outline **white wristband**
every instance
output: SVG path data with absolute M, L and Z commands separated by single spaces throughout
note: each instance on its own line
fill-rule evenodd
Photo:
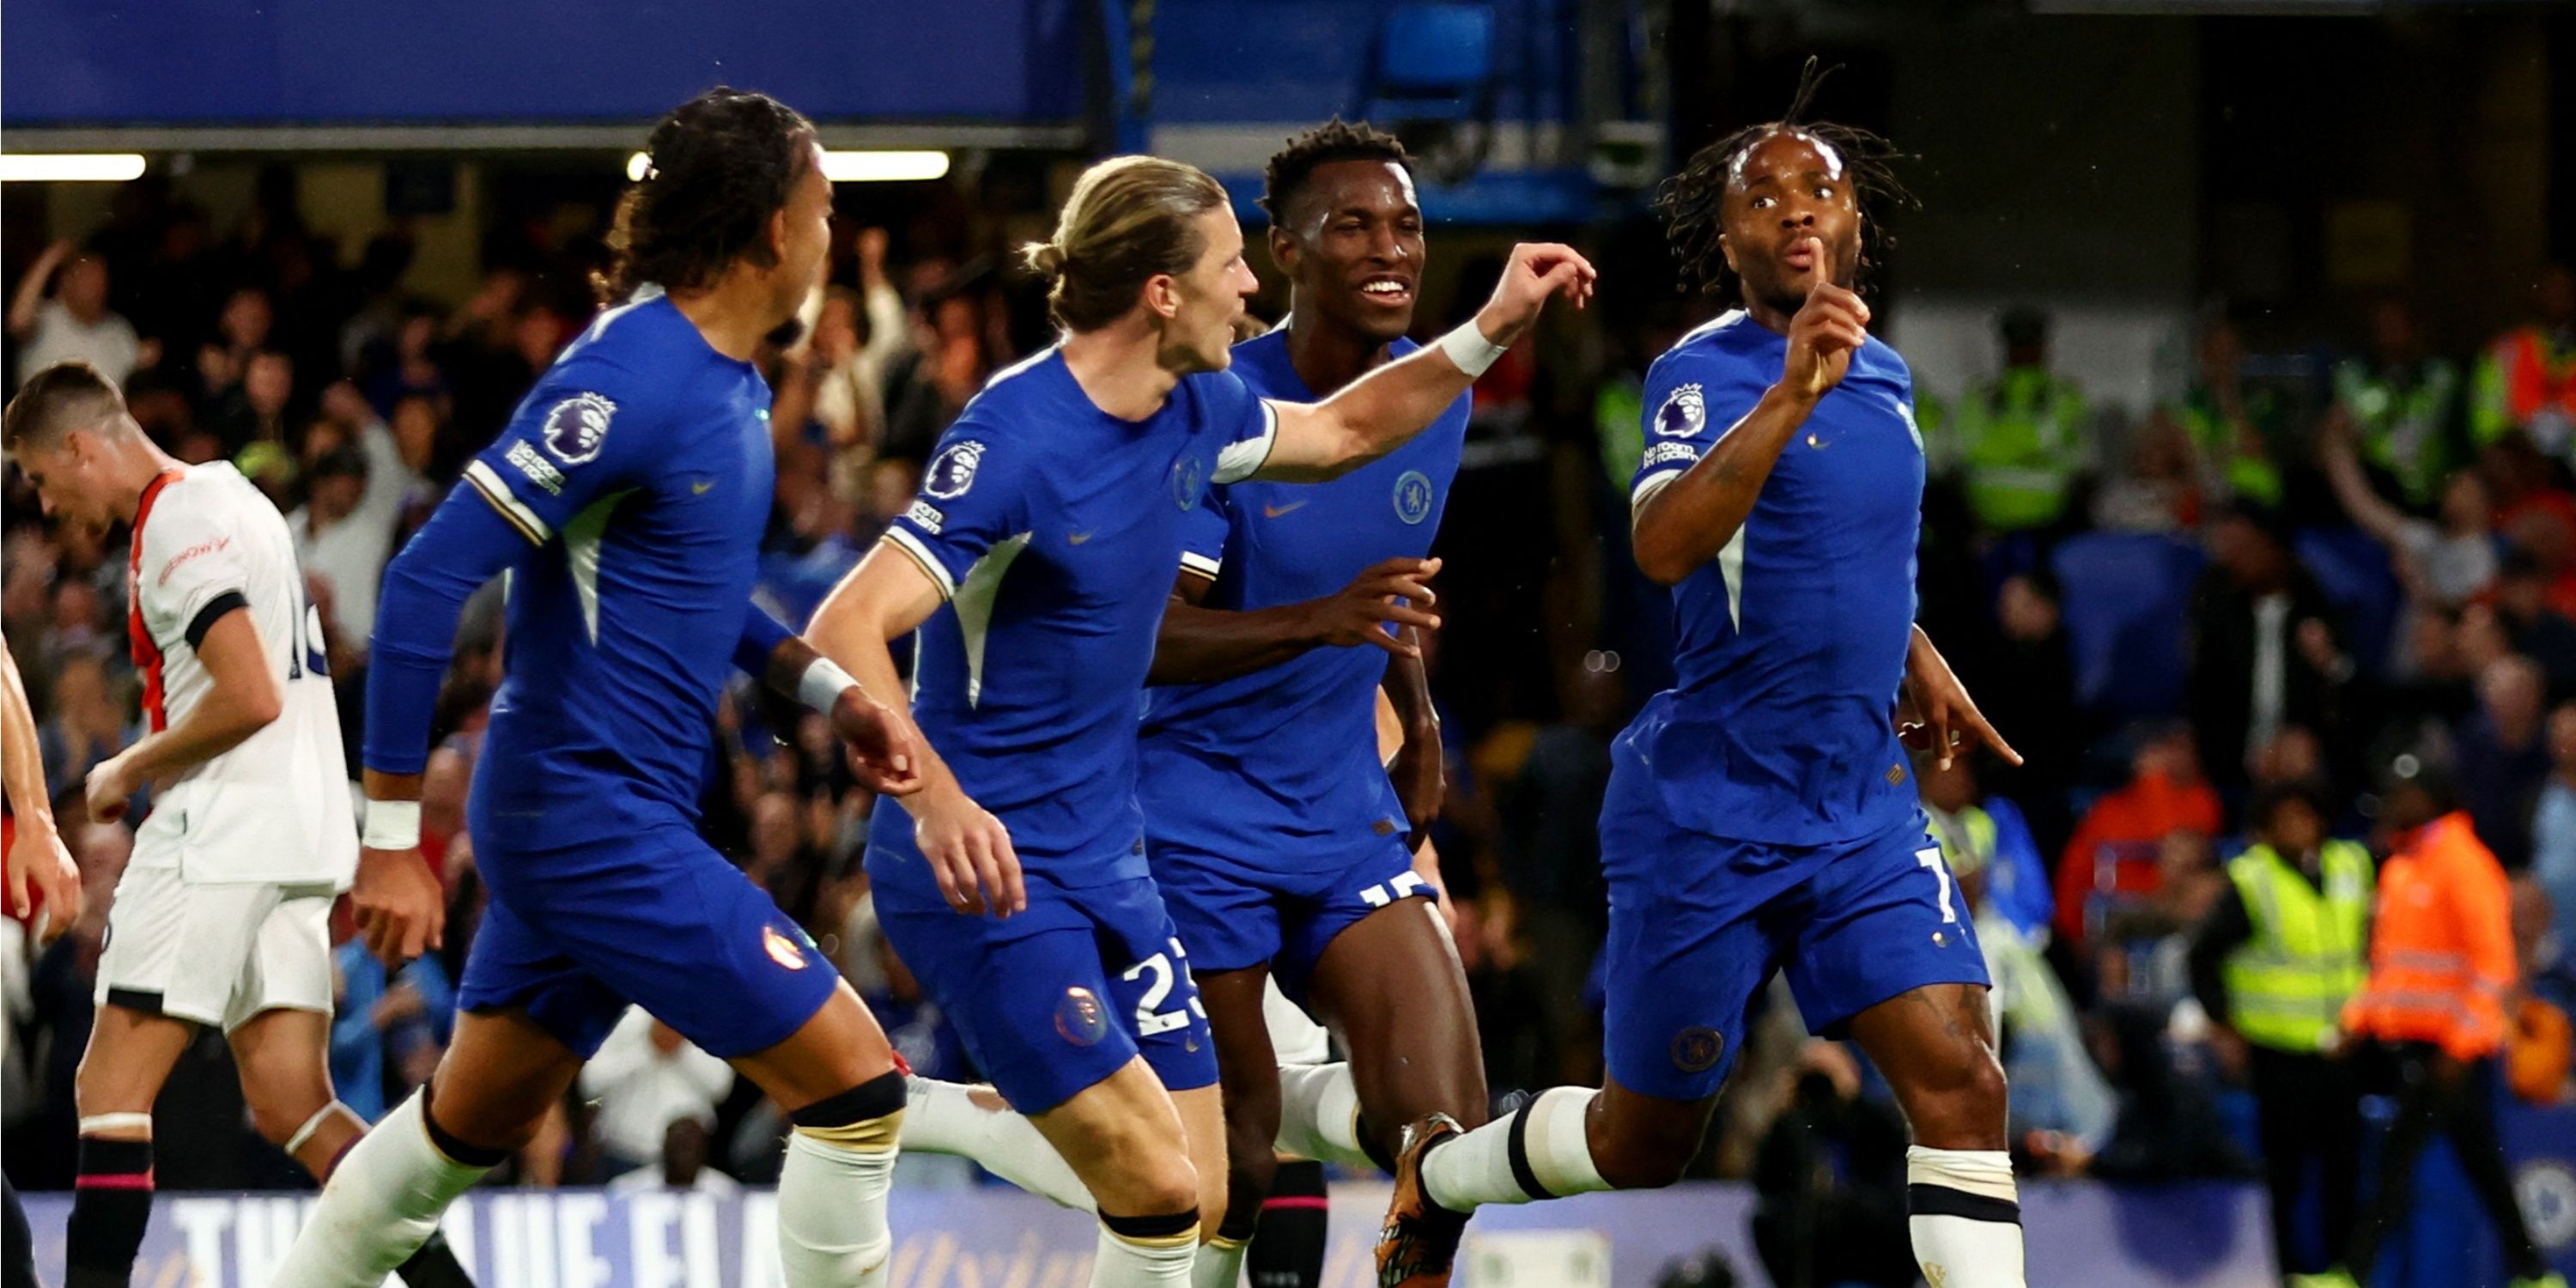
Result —
M 422 805 L 416 800 L 370 800 L 366 802 L 362 840 L 364 848 L 383 851 L 399 851 L 419 848 Z
M 799 680 L 798 697 L 801 704 L 816 712 L 829 715 L 843 692 L 856 684 L 854 678 L 830 659 L 818 657 L 804 672 Z
M 1438 339 L 1434 345 L 1471 378 L 1480 377 L 1508 351 L 1508 346 L 1496 345 L 1487 339 L 1472 318 Z

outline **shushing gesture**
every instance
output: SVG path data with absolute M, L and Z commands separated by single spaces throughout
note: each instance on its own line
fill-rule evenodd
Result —
M 1782 386 L 1785 391 L 1812 402 L 1837 385 L 1848 370 L 1852 355 L 1866 343 L 1870 309 L 1856 292 L 1829 282 L 1819 273 L 1805 303 L 1791 320 Z M 1813 263 L 1826 263 L 1822 240 L 1810 236 L 1805 244 Z

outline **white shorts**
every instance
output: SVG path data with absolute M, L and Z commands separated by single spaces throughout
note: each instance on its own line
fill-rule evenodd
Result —
M 204 884 L 186 882 L 174 866 L 133 866 L 124 873 L 115 890 L 99 966 L 96 1002 L 232 1029 L 273 1008 L 331 1012 L 335 991 L 328 919 L 337 893 L 334 885 Z
M 1331 1060 L 1330 1038 L 1326 1029 L 1283 993 L 1274 976 L 1265 985 L 1264 1010 L 1276 1061 L 1282 1065 L 1327 1063 Z

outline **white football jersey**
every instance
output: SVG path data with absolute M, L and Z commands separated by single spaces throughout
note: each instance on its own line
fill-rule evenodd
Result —
M 135 663 L 144 680 L 144 712 L 154 732 L 184 718 L 212 691 L 212 678 L 195 650 L 214 623 L 236 609 L 247 610 L 283 697 L 280 716 L 235 747 L 154 787 L 150 814 L 138 830 L 134 863 L 179 865 L 183 878 L 192 882 L 347 883 L 354 873 L 358 841 L 341 735 L 318 613 L 309 605 L 287 523 L 270 500 L 228 463 L 171 469 L 145 490 L 132 531 L 129 634 Z

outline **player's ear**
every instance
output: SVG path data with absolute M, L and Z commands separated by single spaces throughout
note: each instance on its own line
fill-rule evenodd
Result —
M 1267 235 L 1268 250 L 1275 266 L 1286 276 L 1294 278 L 1301 249 L 1297 240 L 1285 227 L 1274 223 Z
M 767 244 L 774 265 L 783 264 L 789 241 L 789 206 L 783 205 L 770 216 L 766 233 Z
M 1740 274 L 1740 268 L 1738 267 L 1736 249 L 1722 231 L 1718 234 L 1718 245 L 1727 267 L 1731 271 Z
M 1146 307 L 1160 318 L 1168 320 L 1176 315 L 1180 305 L 1178 278 L 1169 274 L 1157 274 L 1147 280 L 1142 290 L 1142 300 Z

